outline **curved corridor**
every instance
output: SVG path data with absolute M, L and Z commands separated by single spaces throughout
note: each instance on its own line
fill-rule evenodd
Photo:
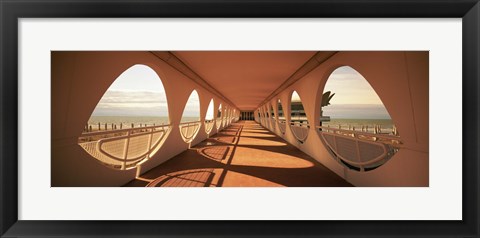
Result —
M 54 51 L 52 55 L 52 134 L 51 187 L 177 186 L 248 187 L 291 186 L 295 187 L 332 186 L 379 187 L 429 187 L 429 127 L 428 78 L 429 51 L 162 51 L 111 51 Z M 127 70 L 136 65 L 137 72 Z

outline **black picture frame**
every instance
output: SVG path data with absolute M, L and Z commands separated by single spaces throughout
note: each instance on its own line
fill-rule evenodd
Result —
M 480 19 L 480 5 L 478 0 L 412 0 L 408 1 L 392 0 L 264 0 L 253 1 L 225 0 L 174 0 L 115 1 L 67 0 L 0 0 L 1 77 L 0 84 L 0 203 L 0 233 L 2 237 L 51 236 L 59 237 L 80 236 L 123 236 L 144 237 L 148 236 L 173 237 L 183 236 L 226 237 L 258 237 L 262 236 L 285 237 L 299 237 L 303 236 L 326 237 L 479 237 L 479 176 L 480 172 L 478 150 L 479 93 Z M 463 118 L 463 144 L 462 148 L 463 174 L 462 192 L 463 202 L 463 221 L 457 221 L 34 221 L 18 220 L 18 167 L 17 163 L 18 153 L 18 18 L 72 18 L 74 17 L 116 18 L 133 17 L 213 17 L 219 18 L 230 17 L 316 17 L 350 18 L 354 17 L 391 18 L 462 18 L 463 56 L 462 102 Z

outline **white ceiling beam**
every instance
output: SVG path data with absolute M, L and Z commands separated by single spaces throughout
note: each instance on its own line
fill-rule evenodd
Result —
M 258 108 L 263 105 L 269 101 L 274 97 L 296 82 L 314 69 L 337 53 L 339 51 L 320 51 L 314 55 L 298 69 L 288 78 L 276 89 L 257 106 Z
M 234 107 L 239 108 L 239 107 L 230 101 L 227 97 L 220 93 L 217 89 L 213 87 L 182 61 L 172 53 L 169 51 L 149 51 L 156 57 L 168 64 L 187 77 L 211 93 L 215 95 L 229 104 Z

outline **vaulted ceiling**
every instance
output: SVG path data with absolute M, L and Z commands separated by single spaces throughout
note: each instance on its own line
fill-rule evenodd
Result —
M 214 88 L 241 110 L 254 110 L 275 90 L 291 76 L 315 54 L 315 51 L 172 51 L 172 53 L 210 85 Z

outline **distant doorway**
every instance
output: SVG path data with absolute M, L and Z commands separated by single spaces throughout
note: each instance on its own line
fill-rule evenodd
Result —
M 241 111 L 240 118 L 240 120 L 254 120 L 254 112 L 252 111 Z

